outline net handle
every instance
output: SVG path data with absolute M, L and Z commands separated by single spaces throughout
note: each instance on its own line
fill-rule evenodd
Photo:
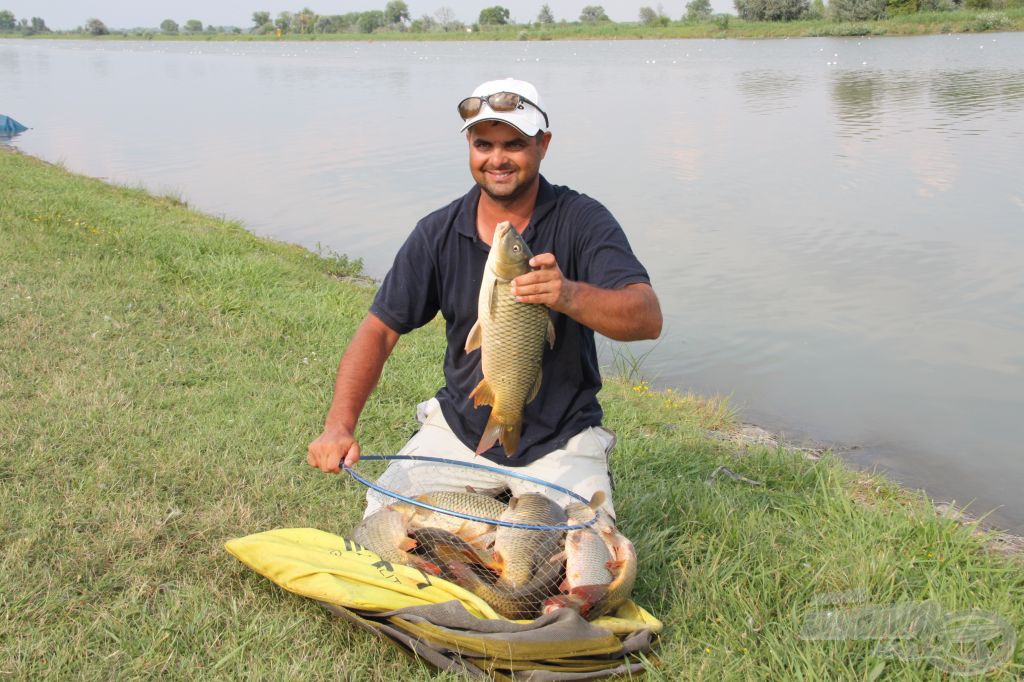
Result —
M 444 509 L 383 488 L 361 476 L 343 462 L 342 469 L 358 482 L 377 492 L 413 505 L 466 520 L 518 529 L 550 531 L 565 531 L 589 528 L 596 523 L 598 516 L 596 512 L 590 520 L 579 524 L 547 525 L 524 524 L 485 518 Z M 367 455 L 360 458 L 362 460 L 378 460 L 382 461 L 403 460 L 423 461 L 485 470 L 539 484 L 565 494 L 586 505 L 590 502 L 578 494 L 561 486 L 530 476 L 476 463 L 462 462 L 435 457 L 406 455 Z

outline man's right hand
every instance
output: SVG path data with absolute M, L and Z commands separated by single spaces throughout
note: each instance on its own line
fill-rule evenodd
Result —
M 307 461 L 309 465 L 318 468 L 326 473 L 340 473 L 340 465 L 343 459 L 347 466 L 352 466 L 360 459 L 360 447 L 353 434 L 344 428 L 335 430 L 326 430 L 309 445 Z

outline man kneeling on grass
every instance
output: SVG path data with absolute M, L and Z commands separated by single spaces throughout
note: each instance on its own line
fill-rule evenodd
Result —
M 445 386 L 416 409 L 421 427 L 401 451 L 402 455 L 423 455 L 467 462 L 480 461 L 474 452 L 486 427 L 489 409 L 475 409 L 470 395 L 481 379 L 480 352 L 465 353 L 465 341 L 478 316 L 478 296 L 484 266 L 497 224 L 509 221 L 536 256 L 529 262 L 534 270 L 513 280 L 515 300 L 549 307 L 557 343 L 543 352 L 541 384 L 537 396 L 525 406 L 520 441 L 512 459 L 497 445 L 481 454 L 497 468 L 521 473 L 567 488 L 588 499 L 599 490 L 605 493 L 604 509 L 614 518 L 608 460 L 615 438 L 601 426 L 603 413 L 596 396 L 601 387 L 594 332 L 622 341 L 658 338 L 662 324 L 660 306 L 645 269 L 636 258 L 619 223 L 601 203 L 565 187 L 550 184 L 538 171 L 552 141 L 547 116 L 535 87 L 523 81 L 508 79 L 485 82 L 459 103 L 475 186 L 465 195 L 422 219 L 402 246 L 368 312 L 342 357 L 323 433 L 308 446 L 308 463 L 326 472 L 339 473 L 342 461 L 351 467 L 361 456 L 355 432 L 360 413 L 400 335 L 425 325 L 440 311 L 446 322 Z M 514 495 L 538 491 L 552 497 L 553 490 L 518 478 L 467 467 L 397 459 L 377 481 L 381 487 L 409 496 L 428 491 L 509 488 Z M 368 491 L 366 516 L 388 502 L 381 494 Z

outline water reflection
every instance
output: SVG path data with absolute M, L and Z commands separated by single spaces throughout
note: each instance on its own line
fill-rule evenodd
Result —
M 836 116 L 840 126 L 840 134 L 846 136 L 861 136 L 868 132 L 877 131 L 881 128 L 881 118 L 884 102 L 886 79 L 884 75 L 876 72 L 840 71 L 835 76 L 831 85 L 831 93 L 836 106 Z
M 1019 111 L 1024 100 L 1024 69 L 1012 70 L 986 69 L 977 68 L 957 71 L 945 70 L 935 75 L 930 81 L 930 101 L 935 108 L 948 116 L 956 118 L 971 117 L 981 117 L 994 110 Z
M 746 106 L 754 113 L 770 113 L 792 108 L 797 105 L 797 97 L 805 83 L 804 78 L 799 75 L 778 70 L 766 69 L 755 69 L 740 72 L 737 77 L 737 88 L 744 96 Z
M 984 130 L 959 126 L 965 120 L 982 120 L 994 113 L 1015 114 L 1024 109 L 1024 69 L 967 68 L 956 70 L 945 69 L 921 75 L 906 72 L 849 70 L 836 71 L 831 84 L 831 93 L 835 105 L 840 135 L 876 139 L 882 134 L 914 131 L 926 128 L 942 131 L 944 135 L 979 134 Z

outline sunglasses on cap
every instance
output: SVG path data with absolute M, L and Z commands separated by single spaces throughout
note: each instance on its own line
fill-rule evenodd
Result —
M 510 92 L 499 92 L 486 96 L 475 96 L 467 97 L 458 104 L 458 112 L 463 120 L 468 120 L 478 115 L 485 101 L 494 112 L 510 112 L 523 108 L 523 104 L 529 104 L 543 115 L 545 122 L 545 127 L 549 127 L 547 114 L 537 104 L 518 94 Z

